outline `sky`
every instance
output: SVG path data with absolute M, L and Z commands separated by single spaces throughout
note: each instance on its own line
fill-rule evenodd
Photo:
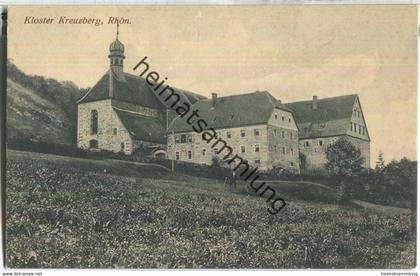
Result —
M 208 96 L 214 93 L 222 96 L 266 90 L 283 102 L 312 99 L 314 94 L 320 98 L 352 94 L 359 95 L 371 139 L 371 157 L 373 166 L 379 152 L 383 152 L 386 161 L 406 157 L 416 160 L 417 56 L 417 8 L 413 5 L 315 5 L 307 6 L 284 5 L 270 6 L 255 6 L 56 6 L 47 7 L 25 6 L 9 6 L 9 58 L 24 72 L 62 80 L 70 80 L 80 87 L 92 87 L 109 68 L 108 46 L 116 37 L 116 25 L 109 22 L 109 17 L 118 17 L 126 19 L 127 24 L 121 24 L 119 38 L 124 45 L 126 58 L 124 68 L 126 72 L 137 74 L 132 68 L 146 55 L 151 70 L 158 72 L 160 76 L 168 78 L 169 85 Z M 59 24 L 60 17 L 101 19 L 104 24 Z M 40 20 L 44 18 L 53 18 L 52 24 L 29 24 L 27 18 L 32 16 Z

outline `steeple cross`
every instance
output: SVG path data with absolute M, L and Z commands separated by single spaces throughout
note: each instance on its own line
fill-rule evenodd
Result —
M 117 32 L 116 39 L 118 39 L 119 31 L 119 22 L 117 19 Z

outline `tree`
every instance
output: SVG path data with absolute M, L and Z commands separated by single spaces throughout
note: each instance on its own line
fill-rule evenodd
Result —
M 378 159 L 376 163 L 375 170 L 377 172 L 382 171 L 385 167 L 385 162 L 383 157 L 383 153 L 381 151 L 378 156 Z
M 326 159 L 327 157 L 326 169 L 332 174 L 336 176 L 342 177 L 353 176 L 359 173 L 363 170 L 363 165 L 364 159 L 361 155 L 360 150 L 355 147 L 351 142 L 344 138 L 341 138 L 326 148 Z

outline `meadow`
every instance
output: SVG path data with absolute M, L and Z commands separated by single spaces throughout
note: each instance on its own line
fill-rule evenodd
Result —
M 342 206 L 335 203 L 333 191 L 315 183 L 278 181 L 271 184 L 282 194 L 288 205 L 278 215 L 269 215 L 264 199 L 247 194 L 241 185 L 235 190 L 225 187 L 222 181 L 188 176 L 180 173 L 173 173 L 161 166 L 114 160 L 92 160 L 16 151 L 8 151 L 7 169 L 6 248 L 6 266 L 16 268 L 28 267 L 59 268 L 411 268 L 415 267 L 415 236 L 410 231 L 410 213 L 408 209 L 396 208 L 391 211 L 386 207 L 363 203 L 352 206 Z

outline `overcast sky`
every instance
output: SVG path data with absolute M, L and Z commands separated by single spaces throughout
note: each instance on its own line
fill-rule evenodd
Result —
M 360 99 L 372 141 L 371 146 L 372 165 L 377 158 L 379 151 L 383 151 L 386 161 L 403 157 L 416 158 L 417 47 L 416 42 L 417 10 L 415 6 L 380 5 L 350 6 L 224 6 L 188 7 L 184 6 L 156 7 L 143 6 L 131 7 L 10 7 L 9 12 L 9 56 L 17 66 L 27 73 L 71 81 L 81 87 L 92 87 L 108 69 L 108 46 L 115 38 L 116 26 L 108 23 L 109 16 L 117 16 L 129 19 L 131 23 L 120 26 L 120 41 L 124 43 L 126 51 L 125 71 L 133 73 L 132 67 L 146 55 L 151 68 L 167 79 L 168 84 L 208 96 L 214 91 L 221 96 L 265 90 L 284 102 L 310 99 L 316 94 L 319 98 L 357 93 Z M 60 15 L 69 18 L 101 18 L 105 24 L 99 26 L 58 24 Z M 52 24 L 23 24 L 27 16 L 55 18 Z

